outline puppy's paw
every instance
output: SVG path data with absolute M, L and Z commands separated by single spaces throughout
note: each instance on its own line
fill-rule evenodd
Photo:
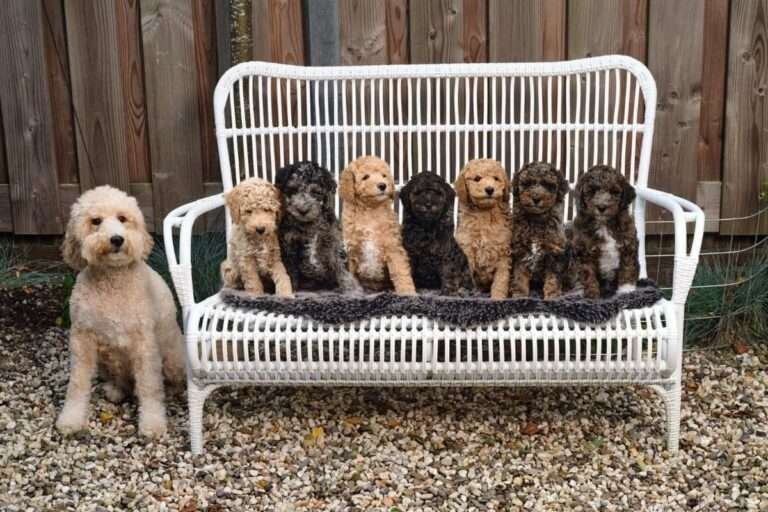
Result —
M 117 404 L 121 403 L 125 398 L 125 394 L 124 390 L 120 387 L 111 382 L 106 382 L 103 386 L 103 390 L 106 397 L 108 401 L 112 403 Z
M 139 421 L 139 433 L 145 437 L 154 438 L 162 437 L 167 431 L 167 426 L 166 419 L 164 414 L 141 414 Z
M 65 435 L 71 435 L 88 429 L 86 414 L 84 411 L 79 411 L 72 408 L 65 408 L 59 416 L 56 422 L 56 427 L 59 432 Z
M 633 284 L 624 284 L 620 286 L 619 287 L 617 291 L 618 294 L 623 294 L 632 292 L 636 290 L 636 286 Z

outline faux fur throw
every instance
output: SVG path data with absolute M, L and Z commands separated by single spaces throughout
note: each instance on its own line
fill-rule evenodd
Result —
M 335 325 L 388 316 L 417 316 L 430 318 L 457 327 L 470 327 L 493 323 L 519 314 L 540 313 L 552 314 L 582 323 L 599 324 L 606 322 L 625 309 L 634 309 L 652 306 L 664 296 L 651 280 L 640 280 L 635 291 L 616 295 L 605 299 L 587 299 L 579 294 L 572 293 L 553 300 L 543 300 L 539 298 L 512 298 L 498 301 L 490 300 L 487 296 L 455 297 L 442 296 L 428 293 L 415 296 L 401 296 L 388 292 L 367 295 L 353 294 L 298 292 L 295 298 L 283 298 L 272 295 L 253 296 L 244 292 L 224 288 L 221 293 L 225 303 L 239 308 L 260 310 L 273 313 L 308 318 L 327 325 Z

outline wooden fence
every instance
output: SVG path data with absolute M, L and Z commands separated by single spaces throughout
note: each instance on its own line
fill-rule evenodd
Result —
M 231 20 L 230 0 L 2 0 L 0 8 L 0 230 L 20 234 L 61 234 L 71 204 L 83 189 L 107 182 L 136 194 L 151 226 L 158 228 L 164 215 L 178 204 L 220 190 L 212 116 L 212 91 L 219 74 L 231 64 L 230 25 L 251 27 L 249 58 L 301 64 L 362 64 L 558 60 L 613 53 L 629 54 L 647 63 L 659 83 L 658 112 L 652 164 L 652 185 L 694 199 L 705 207 L 710 218 L 745 216 L 758 211 L 760 184 L 768 179 L 768 0 L 303 0 L 252 0 L 242 19 Z M 737 223 L 735 233 L 754 234 L 754 222 Z M 710 222 L 709 231 L 725 230 L 724 223 Z

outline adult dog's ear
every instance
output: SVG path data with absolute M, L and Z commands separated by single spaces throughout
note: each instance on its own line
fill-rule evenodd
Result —
M 558 179 L 558 195 L 557 193 L 558 202 L 562 202 L 570 189 L 570 185 L 563 172 L 560 170 L 553 167 L 553 170 L 557 173 Z
M 239 204 L 240 202 L 240 195 L 237 190 L 237 188 L 233 188 L 228 192 L 224 194 L 225 203 L 230 213 L 232 220 L 233 224 L 239 224 L 241 220 Z
M 283 191 L 286 184 L 295 170 L 295 165 L 289 165 L 279 169 L 275 177 L 275 185 L 279 190 Z
M 82 256 L 82 247 L 77 233 L 80 215 L 76 204 L 72 209 L 70 218 L 68 222 L 64 238 L 61 249 L 63 258 L 66 264 L 76 271 L 80 271 L 87 266 L 87 262 Z
M 469 200 L 469 196 L 466 184 L 465 175 L 468 167 L 464 167 L 454 182 L 453 187 L 458 198 L 460 202 L 464 204 L 468 204 Z
M 141 229 L 142 233 L 143 241 L 142 260 L 146 260 L 149 256 L 153 248 L 154 244 L 154 240 L 147 230 L 143 222 L 142 223 Z
M 339 195 L 344 202 L 354 202 L 355 198 L 355 176 L 356 164 L 353 162 L 348 165 L 342 172 L 339 179 Z
M 636 193 L 633 186 L 622 175 L 622 190 L 621 205 L 622 209 L 626 209 L 634 200 L 636 196 Z

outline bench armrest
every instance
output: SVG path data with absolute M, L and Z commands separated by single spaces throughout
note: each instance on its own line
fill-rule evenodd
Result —
M 687 200 L 665 192 L 644 187 L 636 187 L 635 192 L 639 199 L 638 206 L 641 210 L 640 214 L 644 217 L 645 201 L 649 202 L 672 212 L 674 227 L 674 268 L 672 302 L 681 306 L 685 304 L 695 274 L 703 238 L 705 219 L 704 213 L 699 206 Z M 688 223 L 694 223 L 691 242 L 688 246 Z M 638 235 L 645 237 L 644 224 L 640 227 L 643 232 Z M 645 261 L 645 254 L 640 254 L 641 262 Z
M 225 205 L 225 201 L 222 193 L 216 195 L 200 199 L 178 207 L 170 212 L 164 220 L 163 231 L 165 250 L 170 272 L 179 301 L 182 306 L 185 320 L 191 307 L 195 304 L 191 262 L 191 246 L 193 225 L 198 218 L 208 212 Z M 179 250 L 178 257 L 175 248 L 173 234 L 174 228 L 180 228 Z

